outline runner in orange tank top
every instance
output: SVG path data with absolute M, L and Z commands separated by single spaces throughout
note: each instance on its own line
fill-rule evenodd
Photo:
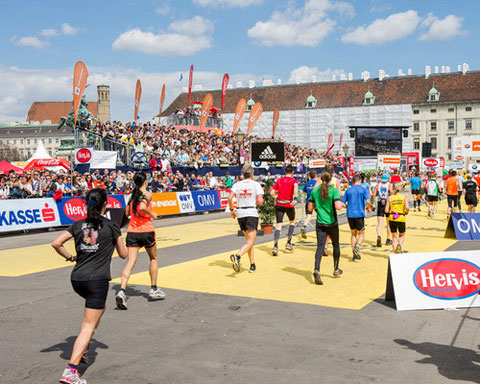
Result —
M 450 218 L 452 211 L 455 212 L 457 211 L 458 201 L 458 192 L 460 188 L 459 184 L 459 180 L 458 180 L 456 171 L 452 170 L 450 172 L 450 177 L 446 181 L 446 185 L 445 192 L 447 196 L 448 205 L 447 212 L 447 220 Z
M 127 309 L 126 301 L 127 297 L 125 292 L 129 278 L 137 260 L 140 248 L 144 247 L 150 259 L 150 266 L 149 270 L 151 281 L 151 288 L 149 294 L 150 298 L 156 300 L 165 298 L 165 293 L 161 288 L 157 287 L 158 262 L 155 231 L 152 222 L 152 218 L 157 219 L 158 215 L 151 210 L 152 206 L 151 200 L 152 196 L 147 190 L 148 182 L 145 173 L 139 172 L 134 177 L 135 188 L 132 193 L 126 212 L 127 216 L 130 216 L 130 223 L 127 231 L 126 244 L 128 251 L 128 260 L 122 272 L 121 281 L 121 287 L 116 296 L 116 300 L 117 306 L 121 309 Z

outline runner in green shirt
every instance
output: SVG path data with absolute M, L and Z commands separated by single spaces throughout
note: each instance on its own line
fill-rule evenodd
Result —
M 342 209 L 343 205 L 340 199 L 340 191 L 329 184 L 331 180 L 331 174 L 324 171 L 321 175 L 321 184 L 313 189 L 310 196 L 309 206 L 309 210 L 316 209 L 317 213 L 316 234 L 317 232 L 317 247 L 315 255 L 314 280 L 316 285 L 322 285 L 323 283 L 321 279 L 319 270 L 321 261 L 327 238 L 329 236 L 333 246 L 334 269 L 333 276 L 340 276 L 343 272 L 339 267 L 340 254 L 339 229 L 336 211 Z

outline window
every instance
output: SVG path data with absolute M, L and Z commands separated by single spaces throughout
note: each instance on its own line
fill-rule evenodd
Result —
M 431 122 L 430 125 L 430 130 L 433 131 L 437 131 L 437 122 Z
M 435 109 L 431 109 L 430 111 L 431 113 L 435 113 L 438 111 Z
M 15 145 L 17 144 L 17 140 L 15 138 L 13 141 L 14 146 Z
M 450 153 L 447 155 L 448 159 L 448 160 L 452 160 L 452 154 Z
M 415 150 L 419 150 L 420 148 L 420 139 L 414 139 L 413 145 L 414 143 L 414 148 Z
M 447 141 L 447 148 L 450 149 L 451 149 L 452 145 L 452 136 L 448 136 Z
M 455 128 L 455 122 L 453 121 L 448 121 L 448 129 L 449 131 L 453 131 Z
M 432 150 L 436 150 L 437 148 L 437 139 L 436 137 L 432 137 L 430 140 L 430 141 L 432 145 Z
M 26 141 L 27 145 L 29 145 L 31 141 L 32 140 L 28 139 Z
M 420 130 L 420 126 L 419 122 L 414 122 L 413 127 L 414 132 L 419 132 Z
M 448 107 L 448 112 L 451 113 L 453 113 L 455 110 L 455 108 L 451 107 L 449 109 Z
M 55 140 L 55 144 L 56 142 L 58 145 L 59 141 L 59 138 L 56 138 Z
M 52 139 L 50 139 L 52 138 L 48 139 L 48 144 L 52 144 Z
M 465 120 L 465 130 L 472 130 L 472 120 Z
M 20 139 L 20 144 L 23 145 L 24 144 L 24 140 L 22 139 Z
M 437 95 L 435 94 L 431 94 L 430 97 L 430 101 L 436 101 L 437 99 Z
M 10 144 L 10 140 L 7 139 L 6 142 L 7 146 L 8 145 Z
M 34 144 L 37 144 L 38 142 L 38 140 L 36 139 L 34 139 Z
M 416 110 L 413 110 L 413 114 L 418 115 L 419 114 L 419 110 L 418 109 L 414 109 Z
M 472 107 L 470 106 L 469 106 L 465 108 L 466 113 L 467 112 L 471 112 L 472 111 Z

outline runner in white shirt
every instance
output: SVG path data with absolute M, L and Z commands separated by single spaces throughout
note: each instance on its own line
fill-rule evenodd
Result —
M 256 240 L 258 223 L 259 219 L 257 207 L 263 204 L 264 200 L 263 197 L 264 193 L 263 189 L 259 183 L 253 180 L 253 167 L 250 165 L 244 165 L 242 169 L 242 173 L 244 180 L 238 182 L 233 185 L 228 199 L 229 207 L 231 211 L 232 218 L 237 218 L 240 228 L 246 236 L 246 243 L 239 251 L 236 255 L 232 254 L 230 258 L 233 264 L 233 268 L 236 272 L 240 272 L 240 259 L 243 254 L 248 253 L 251 265 L 249 271 L 251 273 L 255 272 L 256 268 L 254 257 L 253 247 Z M 237 201 L 237 209 L 234 209 L 233 202 L 234 196 Z

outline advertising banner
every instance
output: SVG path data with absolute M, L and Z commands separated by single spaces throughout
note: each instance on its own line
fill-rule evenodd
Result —
M 313 159 L 309 160 L 309 167 L 312 168 L 324 168 L 326 165 L 326 163 L 324 159 Z
M 452 153 L 452 158 L 455 160 L 463 160 L 468 157 L 475 158 L 480 158 L 480 135 L 472 135 L 470 136 L 461 136 L 453 138 Z
M 166 193 L 152 193 L 152 211 L 160 215 L 164 215 L 179 214 L 181 213 L 179 204 L 177 198 L 177 193 L 173 192 Z
M 235 135 L 239 127 L 240 122 L 246 110 L 247 106 L 246 102 L 244 98 L 241 98 L 238 103 L 237 105 L 235 114 L 234 118 L 233 133 L 231 134 Z
M 203 103 L 200 116 L 200 122 L 199 131 L 202 132 L 207 122 L 207 120 L 209 116 L 210 110 L 213 104 L 213 98 L 211 94 L 207 93 L 203 101 Z
M 401 154 L 403 155 L 401 156 L 407 157 L 407 161 L 408 169 L 413 169 L 414 166 L 417 171 L 419 169 L 420 159 L 420 154 L 417 152 L 405 152 Z
M 60 219 L 60 225 L 68 225 L 73 223 L 79 220 L 85 219 L 87 215 L 86 204 L 84 197 L 65 197 L 60 200 L 56 205 Z M 110 208 L 120 209 L 126 207 L 125 199 L 124 195 L 112 195 L 107 197 L 107 209 Z
M 76 126 L 81 99 L 85 90 L 88 76 L 88 72 L 86 66 L 82 61 L 78 61 L 75 66 L 74 70 L 73 83 L 73 97 L 74 119 L 74 126 Z
M 263 107 L 261 103 L 257 102 L 252 108 L 250 112 L 250 113 L 247 130 L 247 136 L 249 136 L 253 130 L 255 126 L 255 125 L 262 114 L 263 112 Z
M 60 226 L 60 219 L 56 203 L 53 198 L 43 198 L 41 199 L 31 199 L 3 200 L 0 204 L 0 232 L 12 231 L 37 228 L 44 228 Z
M 139 118 L 138 114 L 140 103 L 142 90 L 141 83 L 140 79 L 137 79 L 136 86 L 135 94 L 134 107 L 134 120 L 135 124 L 138 118 Z
M 389 256 L 389 269 L 387 285 L 386 300 L 395 299 L 397 310 L 440 309 L 455 307 L 480 307 L 480 298 L 478 294 L 480 289 L 480 253 L 476 251 L 454 251 L 452 252 L 418 253 L 414 254 L 393 254 Z
M 229 79 L 229 75 L 227 74 L 225 74 L 222 81 L 222 95 L 221 108 L 222 112 L 224 108 L 224 104 L 227 90 Z
M 423 161 L 421 162 L 422 166 L 423 169 L 430 168 L 444 168 L 445 166 L 445 159 L 443 158 L 426 158 L 421 160 Z
M 397 169 L 400 167 L 401 157 L 400 155 L 378 155 L 377 158 L 377 169 L 382 170 L 390 170 Z
M 183 213 L 190 213 L 195 212 L 195 207 L 191 192 L 177 192 L 177 200 L 179 204 L 180 212 Z
M 257 141 L 251 143 L 251 161 L 256 162 L 261 162 L 265 161 L 272 162 L 283 162 L 285 159 L 285 150 L 283 142 L 277 142 L 273 141 L 269 142 Z
M 228 198 L 230 194 L 230 189 L 222 189 L 217 191 L 219 196 L 221 207 L 221 209 L 226 209 L 228 205 Z
M 160 121 L 163 108 L 163 106 L 165 98 L 165 84 L 163 84 L 161 94 L 160 100 L 159 117 L 159 124 L 158 122 L 159 128 L 161 124 Z
M 189 80 L 188 93 L 187 104 L 187 108 L 190 104 L 191 95 L 193 80 L 193 72 L 194 68 L 193 65 L 191 65 L 189 75 Z
M 445 236 L 447 238 L 455 238 L 458 240 L 480 240 L 480 213 L 452 213 L 446 229 Z
M 96 150 L 92 152 L 92 157 L 90 163 L 90 169 L 115 169 L 117 162 L 117 151 L 100 151 Z
M 94 149 L 92 148 L 76 148 L 75 153 L 75 164 L 90 164 L 90 163 Z
M 197 211 L 219 210 L 222 209 L 219 195 L 217 191 L 192 191 L 191 194 L 193 198 L 196 212 Z
M 273 114 L 272 131 L 272 138 L 274 138 L 276 129 L 278 124 L 279 118 L 279 108 L 277 107 L 275 107 Z

